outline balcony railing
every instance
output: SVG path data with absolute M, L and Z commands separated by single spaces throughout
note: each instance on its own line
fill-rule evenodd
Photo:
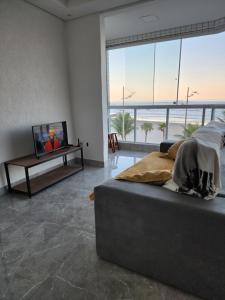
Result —
M 109 106 L 109 131 L 114 132 L 118 132 L 118 136 L 120 141 L 135 143 L 159 143 L 164 139 L 179 139 L 186 134 L 191 134 L 186 131 L 185 133 L 185 128 L 192 130 L 196 127 L 206 125 L 209 121 L 214 120 L 225 119 L 225 104 L 181 104 L 177 105 L 173 104 L 169 105 L 143 105 L 139 106 L 135 105 L 124 105 L 126 106 L 113 105 Z M 129 113 L 130 123 L 130 128 L 126 128 L 128 124 L 122 124 L 123 129 L 121 135 L 121 129 L 116 131 L 115 121 L 112 121 L 121 113 L 123 117 L 125 113 Z M 151 123 L 150 130 L 147 130 L 147 135 L 143 124 L 147 124 Z M 191 124 L 192 128 L 188 125 Z

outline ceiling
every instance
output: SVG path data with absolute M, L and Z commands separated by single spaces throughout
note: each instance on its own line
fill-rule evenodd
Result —
M 132 35 L 147 33 L 160 30 L 203 22 L 225 17 L 225 0 L 152 0 L 154 1 L 143 3 L 127 8 L 121 9 L 118 11 L 107 14 L 105 19 L 106 29 L 106 38 L 107 40 L 131 36 Z M 142 17 L 151 15 L 149 22 L 144 22 Z
M 64 20 L 69 20 L 95 13 L 104 13 L 105 19 L 106 39 L 109 40 L 140 34 L 187 25 L 213 20 L 223 17 L 225 17 L 225 0 L 138 0 L 55 0 L 24 0 L 53 14 Z M 147 15 L 148 22 L 145 22 L 142 17 L 146 17 Z
M 32 4 L 64 20 L 69 20 L 87 15 L 94 13 L 100 12 L 104 12 L 109 10 L 125 6 L 135 3 L 145 2 L 147 0 L 90 0 L 24 0 L 24 1 Z

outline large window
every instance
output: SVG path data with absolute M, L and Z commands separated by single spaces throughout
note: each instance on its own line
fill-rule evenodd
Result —
M 161 141 L 165 136 L 165 130 L 169 138 L 180 138 L 185 132 L 184 127 L 190 124 L 194 129 L 201 125 L 203 110 L 202 108 L 194 109 L 171 109 L 169 117 L 169 127 L 165 129 L 166 117 L 166 109 L 146 109 L 142 108 L 125 110 L 124 105 L 137 106 L 159 104 L 190 104 L 225 103 L 225 32 L 222 33 L 198 37 L 134 46 L 123 48 L 108 50 L 108 71 L 109 93 L 109 105 L 120 105 L 121 109 L 117 110 L 113 109 L 110 110 L 110 126 L 112 131 L 116 131 L 115 125 L 120 117 L 123 123 L 122 126 L 123 133 L 119 132 L 119 138 L 124 140 L 131 141 L 153 143 Z M 209 110 L 205 110 L 205 122 L 209 120 L 212 112 Z M 216 117 L 224 117 L 223 110 L 216 110 Z M 126 132 L 124 132 L 124 115 L 126 119 Z
M 152 99 L 153 91 L 153 75 L 154 45 L 152 44 L 124 48 L 113 50 L 109 50 L 108 54 L 109 64 L 109 99 L 111 104 L 123 105 L 123 99 L 126 106 L 128 104 L 134 105 L 137 104 L 141 104 Z

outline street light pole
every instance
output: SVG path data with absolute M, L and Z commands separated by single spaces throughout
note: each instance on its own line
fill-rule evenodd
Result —
M 182 44 L 183 40 L 181 38 L 180 42 L 180 46 L 179 59 L 178 73 L 177 84 L 177 91 L 176 104 L 178 104 L 179 94 L 180 78 L 181 62 L 182 48 Z
M 189 102 L 189 92 L 190 88 L 188 86 L 187 90 L 186 103 L 187 106 Z M 185 127 L 186 129 L 187 121 L 187 108 L 186 106 L 185 117 Z
M 128 90 L 129 92 L 128 96 L 125 96 L 125 87 L 123 84 L 122 94 L 122 98 L 121 98 L 123 106 L 123 115 L 122 119 L 123 117 L 122 124 L 123 122 L 122 127 L 123 127 L 122 130 L 122 140 L 126 139 L 125 138 L 125 100 L 132 98 L 133 96 L 136 92 L 134 90 L 133 92 Z
M 188 86 L 187 90 L 186 103 L 185 119 L 185 127 L 186 129 L 187 121 L 187 112 L 188 108 L 189 98 L 190 98 L 196 94 L 200 94 L 196 91 L 195 91 L 191 93 L 189 93 L 190 89 Z
M 154 44 L 154 54 L 153 69 L 153 96 L 152 94 L 153 98 L 153 105 L 155 102 L 155 76 L 156 62 L 156 44 Z
M 123 103 L 123 135 L 122 133 L 123 137 L 122 135 L 122 140 L 124 140 L 125 126 L 124 113 L 125 113 L 124 109 L 125 101 L 125 88 L 123 85 L 123 93 L 122 91 L 123 95 L 122 97 Z

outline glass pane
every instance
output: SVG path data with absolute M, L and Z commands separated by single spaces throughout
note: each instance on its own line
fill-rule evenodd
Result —
M 120 110 L 116 109 L 110 109 L 109 124 L 109 132 L 116 132 L 117 134 L 118 140 L 122 141 L 133 142 L 134 142 L 134 111 L 132 110 L 124 109 L 123 111 L 122 107 Z
M 137 112 L 137 117 L 136 136 L 136 140 L 137 142 L 146 143 L 159 143 L 165 139 L 166 125 L 166 109 L 154 109 L 150 110 L 146 109 L 138 109 Z
M 190 89 L 190 94 L 189 103 L 199 103 L 206 104 L 210 102 L 215 103 L 225 103 L 225 91 L 224 87 L 225 77 L 225 32 L 222 33 L 198 37 L 183 39 L 182 55 L 181 64 L 180 87 L 179 98 L 181 102 L 186 100 L 187 90 L 188 86 Z M 193 91 L 197 91 L 198 94 L 191 95 Z
M 172 41 L 161 42 L 156 44 L 156 50 L 155 73 L 155 102 L 159 102 L 167 104 L 171 104 L 176 101 L 177 95 L 177 84 L 178 72 L 179 62 L 180 44 L 180 40 L 176 40 Z
M 177 140 L 184 138 L 190 137 L 201 125 L 202 123 L 202 119 L 203 109 L 195 108 L 197 109 L 187 109 L 183 108 L 185 109 L 171 109 L 170 111 L 169 126 L 169 138 Z
M 220 121 L 225 122 L 225 109 L 215 109 L 215 121 Z
M 205 120 L 204 125 L 207 125 L 211 120 L 211 115 L 212 109 L 206 109 L 205 114 Z
M 109 78 L 108 79 L 109 100 L 110 105 L 122 105 L 121 101 L 122 95 L 122 91 L 123 87 L 125 84 L 125 49 L 121 49 L 109 50 L 108 53 L 108 74 Z
M 201 109 L 189 109 L 185 110 L 185 122 L 184 126 L 183 135 L 185 138 L 189 137 L 201 126 L 202 122 L 202 118 L 203 110 Z
M 131 105 L 152 104 L 153 86 L 153 64 L 154 44 L 148 44 L 146 45 L 135 46 L 113 50 L 108 50 L 108 65 L 109 87 L 109 104 L 114 105 Z
M 186 124 L 195 124 L 199 126 L 201 126 L 202 122 L 202 119 L 203 109 L 195 108 L 197 109 L 187 109 L 187 114 L 184 116 L 187 116 L 186 120 Z M 186 113 L 186 110 L 185 111 Z
M 184 134 L 185 113 L 185 109 L 171 109 L 169 113 L 169 119 L 168 134 L 168 138 L 174 140 L 179 140 L 183 138 Z

